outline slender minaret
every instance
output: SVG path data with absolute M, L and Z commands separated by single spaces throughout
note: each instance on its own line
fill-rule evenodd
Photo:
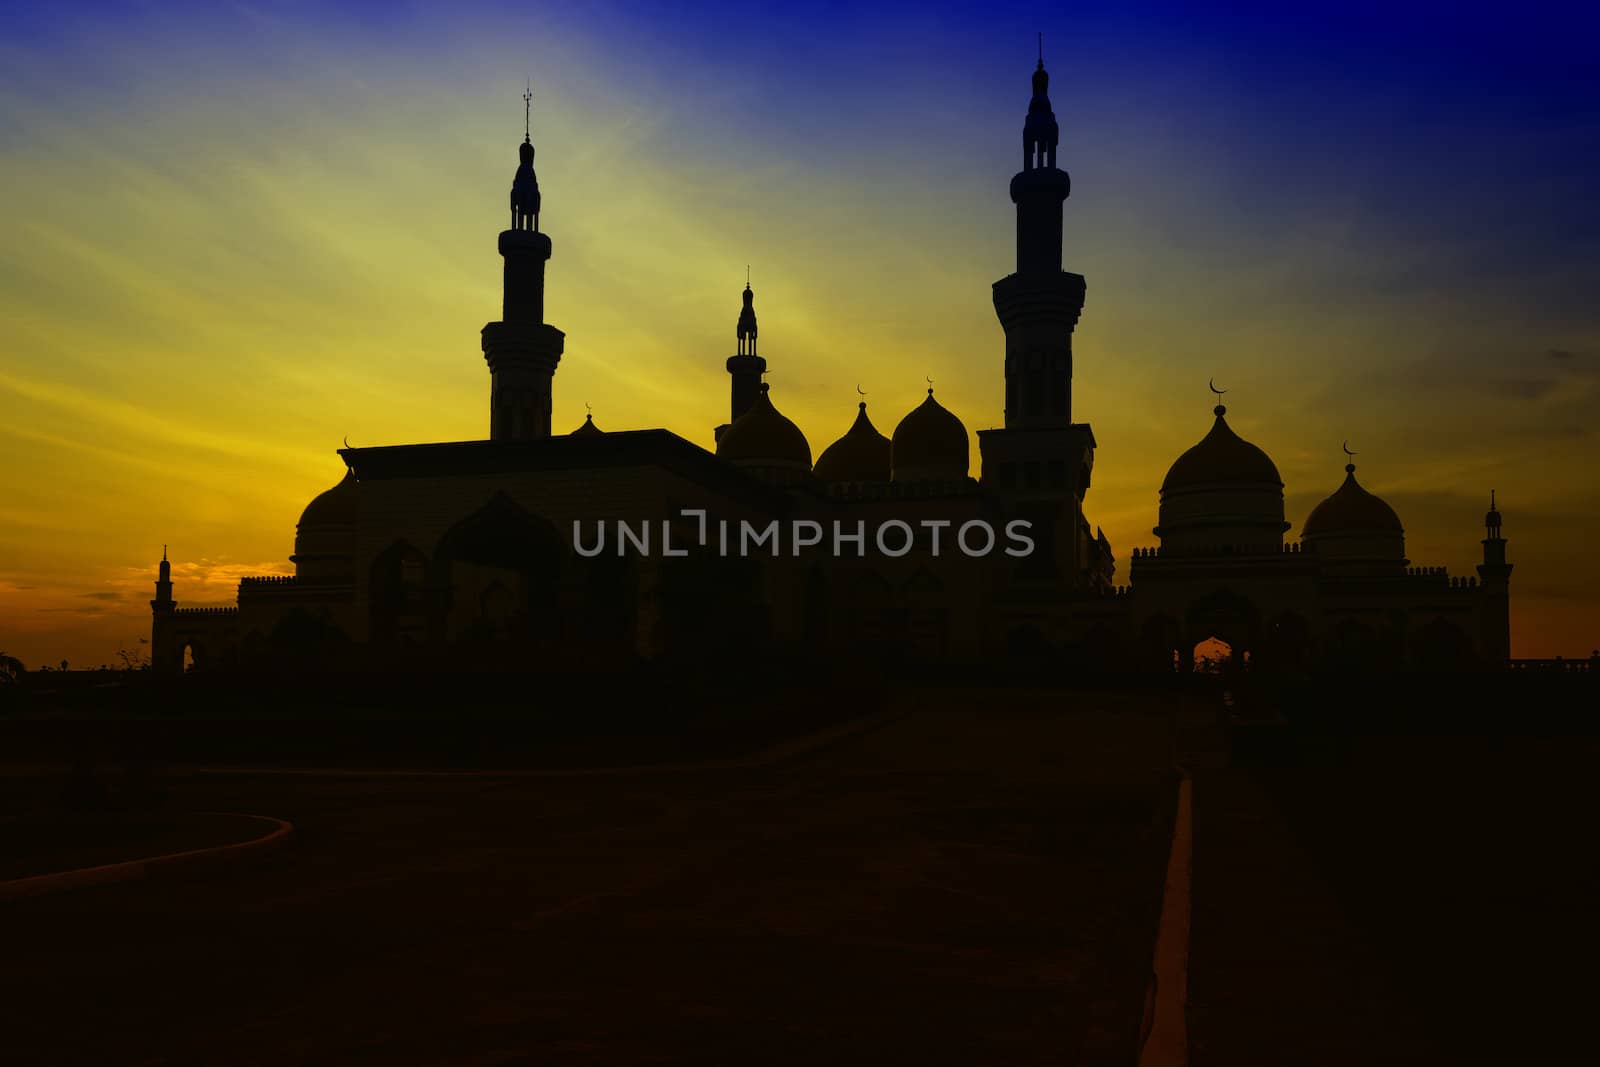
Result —
M 544 322 L 544 268 L 553 251 L 550 239 L 538 229 L 540 196 L 533 164 L 535 152 L 531 142 L 531 90 L 525 94 L 525 140 L 519 147 L 520 163 L 510 192 L 511 228 L 500 233 L 497 244 L 504 261 L 502 321 L 488 323 L 482 330 L 482 348 L 491 373 L 491 440 L 500 441 L 544 439 L 550 436 L 553 373 L 564 350 L 564 332 Z
M 757 354 L 757 321 L 753 306 L 753 292 L 750 285 L 747 270 L 747 283 L 742 295 L 743 304 L 736 325 L 737 353 L 726 360 L 726 368 L 731 377 L 730 423 L 714 428 L 714 439 L 719 442 L 727 426 L 744 414 L 757 399 L 766 365 L 765 359 Z
M 1016 205 L 1016 271 L 993 285 L 993 303 L 1006 336 L 1004 426 L 1015 429 L 1068 426 L 1071 421 L 1072 336 L 1084 302 L 1085 278 L 1062 270 L 1062 207 L 1071 190 L 1069 174 L 1055 166 L 1059 130 L 1048 96 L 1048 75 L 1042 62 L 1042 40 L 1040 58 L 1032 77 L 1032 95 L 1023 129 L 1024 167 L 1010 182 L 1010 197 Z
M 1033 523 L 1037 549 L 1024 569 L 1031 575 L 1076 586 L 1107 587 L 1114 569 L 1108 544 L 1094 534 L 1081 509 L 1093 466 L 1095 443 L 1090 425 L 1071 421 L 1072 337 L 1084 302 L 1085 278 L 1062 270 L 1062 209 L 1071 189 L 1069 175 L 1055 165 L 1060 131 L 1048 95 L 1049 76 L 1044 67 L 1041 41 L 1039 60 L 1032 74 L 1032 94 L 1023 128 L 1023 168 L 1011 179 L 1009 192 L 1016 209 L 1016 264 L 1014 272 L 993 284 L 993 304 L 1005 337 L 1005 403 L 1003 427 L 977 431 L 982 457 L 981 482 L 1001 497 L 1010 512 Z
M 161 672 L 181 671 L 182 663 L 180 650 L 175 658 L 173 627 L 176 605 L 172 595 L 171 567 L 167 557 L 167 546 L 164 545 L 155 586 L 155 598 L 149 602 L 152 610 L 151 659 L 152 669 Z
M 1506 562 L 1506 543 L 1501 530 L 1501 515 L 1497 509 L 1494 493 L 1491 489 L 1491 507 L 1485 517 L 1486 536 L 1482 541 L 1484 562 L 1476 568 L 1480 578 L 1482 593 L 1480 612 L 1482 642 L 1486 658 L 1492 666 L 1503 666 L 1510 660 L 1509 578 L 1514 566 Z

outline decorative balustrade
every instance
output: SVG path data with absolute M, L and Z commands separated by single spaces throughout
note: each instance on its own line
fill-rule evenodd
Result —
M 1158 546 L 1132 549 L 1132 558 L 1137 560 L 1161 558 L 1196 558 L 1211 559 L 1231 556 L 1248 557 L 1283 555 L 1311 554 L 1315 551 L 1312 546 L 1295 542 L 1278 544 L 1214 545 L 1175 549 Z
M 1539 672 L 1587 673 L 1600 674 L 1600 652 L 1585 659 L 1566 659 L 1562 657 L 1556 657 L 1552 659 L 1512 659 L 1507 662 L 1507 669 L 1515 671 Z
M 297 580 L 297 576 L 291 575 L 270 575 L 268 576 L 248 576 L 240 579 L 239 585 L 242 589 L 248 587 L 281 586 L 294 584 Z

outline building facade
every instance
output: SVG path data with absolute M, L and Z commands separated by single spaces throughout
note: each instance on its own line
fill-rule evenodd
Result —
M 1464 578 L 1407 561 L 1400 518 L 1347 471 L 1344 483 L 1308 515 L 1298 542 L 1287 542 L 1282 480 L 1269 456 L 1231 431 L 1219 402 L 1210 432 L 1174 462 L 1161 486 L 1156 546 L 1133 549 L 1123 586 L 1108 539 L 1084 515 L 1097 446 L 1089 423 L 1072 421 L 1073 334 L 1086 298 L 1085 277 L 1062 269 L 1062 219 L 1071 179 L 1056 163 L 1059 135 L 1042 60 L 1033 73 L 1021 168 L 1009 185 L 1016 212 L 1016 269 L 993 284 L 993 303 L 1004 337 L 1005 410 L 1002 427 L 978 432 L 980 469 L 973 475 L 967 427 L 933 393 L 883 435 L 862 403 L 848 432 L 815 456 L 803 431 L 780 412 L 763 377 L 753 290 L 746 283 L 731 357 L 729 422 L 715 427 L 713 453 L 665 429 L 603 430 L 590 419 L 571 433 L 552 433 L 551 398 L 565 334 L 545 319 L 544 278 L 554 245 L 538 224 L 540 198 L 530 136 L 520 146 L 508 228 L 497 239 L 504 266 L 502 316 L 481 331 L 491 387 L 486 440 L 339 450 L 346 475 L 305 507 L 294 538 L 293 575 L 242 579 L 234 607 L 179 608 L 164 554 L 153 600 L 153 667 L 164 672 L 293 663 L 325 667 L 570 668 L 648 659 L 756 654 L 993 664 L 1021 660 L 1107 670 L 1186 671 L 1197 642 L 1223 640 L 1238 667 L 1298 670 L 1345 663 L 1454 669 L 1501 666 L 1509 659 L 1509 575 L 1499 512 L 1490 505 L 1478 575 Z

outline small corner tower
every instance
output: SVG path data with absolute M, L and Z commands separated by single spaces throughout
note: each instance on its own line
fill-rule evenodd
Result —
M 564 349 L 564 332 L 544 322 L 544 268 L 552 253 L 551 239 L 539 230 L 540 193 L 533 165 L 535 152 L 531 142 L 531 90 L 525 94 L 525 140 L 519 147 L 519 162 L 510 193 L 511 227 L 499 234 L 498 248 L 504 262 L 502 319 L 482 328 L 482 348 L 491 373 L 491 439 L 498 441 L 531 440 L 550 437 L 553 375 Z
M 742 295 L 742 307 L 736 323 L 737 353 L 726 360 L 726 368 L 731 377 L 731 398 L 729 423 L 714 428 L 714 440 L 720 443 L 723 434 L 730 425 L 751 409 L 760 394 L 762 378 L 767 366 L 765 359 L 757 354 L 757 321 L 753 306 L 753 292 L 750 285 L 747 271 L 747 282 Z
M 152 668 L 159 672 L 181 671 L 182 664 L 181 651 L 174 648 L 175 636 L 173 632 L 176 609 L 176 603 L 172 595 L 171 567 L 167 557 L 167 546 L 164 545 L 155 586 L 155 598 L 149 602 L 152 610 L 151 659 Z
M 1506 541 L 1502 534 L 1502 518 L 1497 509 L 1495 494 L 1491 489 L 1491 506 L 1485 517 L 1486 536 L 1482 541 L 1484 562 L 1476 568 L 1481 581 L 1482 597 L 1480 611 L 1481 638 L 1486 660 L 1494 666 L 1503 666 L 1510 660 L 1509 580 L 1513 565 L 1506 562 Z

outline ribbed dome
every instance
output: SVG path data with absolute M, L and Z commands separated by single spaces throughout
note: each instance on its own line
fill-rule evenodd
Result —
M 603 431 L 593 423 L 592 414 L 588 414 L 584 423 L 575 430 L 568 436 L 581 437 L 585 437 L 603 434 Z
M 866 412 L 866 404 L 862 401 L 856 418 L 847 433 L 828 447 L 817 460 L 814 472 L 819 479 L 829 482 L 880 482 L 889 480 L 891 471 L 891 442 L 873 426 Z
M 811 454 L 809 445 L 800 429 L 790 420 L 777 411 L 771 402 L 767 387 L 764 382 L 749 410 L 728 426 L 717 446 L 717 455 L 734 463 L 752 467 L 781 468 L 811 471 Z
M 1360 533 L 1404 533 L 1398 514 L 1385 501 L 1361 487 L 1354 477 L 1354 464 L 1346 465 L 1346 478 L 1341 486 L 1312 510 L 1302 527 L 1302 538 L 1313 539 L 1331 534 Z
M 345 477 L 335 486 L 321 493 L 310 502 L 304 510 L 297 525 L 300 530 L 320 527 L 353 525 L 357 518 L 358 491 L 356 479 L 352 471 L 347 470 Z
M 1182 454 L 1169 470 L 1160 489 L 1164 493 L 1176 489 L 1212 484 L 1263 483 L 1281 487 L 1283 483 L 1275 465 L 1263 450 L 1238 436 L 1225 421 L 1225 408 L 1219 404 L 1214 410 L 1216 418 L 1212 428 L 1202 440 Z
M 891 444 L 892 476 L 894 481 L 960 479 L 967 477 L 969 462 L 969 440 L 966 428 L 960 420 L 936 401 L 931 387 L 924 402 L 904 417 L 894 430 Z

